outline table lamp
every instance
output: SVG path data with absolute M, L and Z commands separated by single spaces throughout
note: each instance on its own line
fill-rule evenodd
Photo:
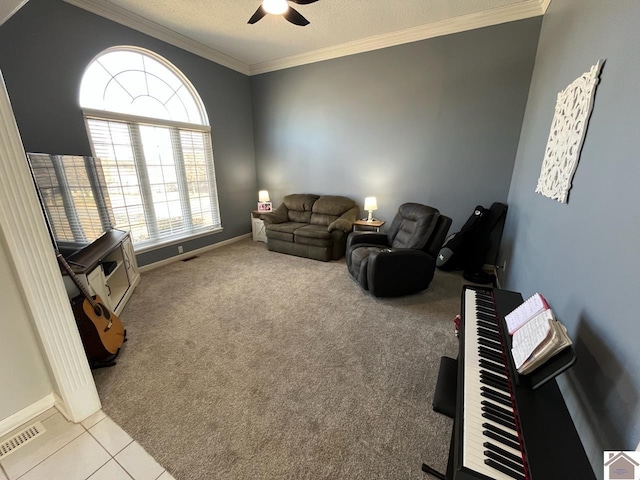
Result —
M 366 197 L 365 199 L 364 206 L 364 210 L 368 211 L 368 215 L 367 222 L 371 222 L 374 220 L 372 215 L 372 211 L 377 210 L 377 204 L 376 197 Z
M 264 190 L 260 190 L 259 193 L 258 211 L 263 212 L 268 212 L 272 211 L 272 204 L 271 204 L 269 195 L 268 191 Z

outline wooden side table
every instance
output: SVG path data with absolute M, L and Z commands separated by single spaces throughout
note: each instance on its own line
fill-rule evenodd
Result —
M 263 218 L 264 212 L 260 212 L 257 210 L 252 210 L 251 213 L 252 231 L 253 241 L 259 241 L 267 243 L 266 230 L 264 224 Z
M 381 227 L 387 222 L 381 220 L 374 220 L 370 222 L 366 220 L 356 220 L 353 224 L 353 231 L 372 231 L 379 232 Z

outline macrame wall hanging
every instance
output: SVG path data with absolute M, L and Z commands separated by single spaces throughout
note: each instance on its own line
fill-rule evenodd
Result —
M 561 203 L 566 203 L 573 176 L 576 170 L 585 136 L 594 101 L 596 87 L 599 81 L 599 76 L 604 60 L 600 60 L 597 64 L 591 67 L 590 71 L 586 72 L 557 95 L 557 102 L 542 166 L 535 192 L 556 200 Z

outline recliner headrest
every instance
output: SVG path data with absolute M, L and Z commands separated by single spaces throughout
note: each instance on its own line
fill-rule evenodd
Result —
M 399 207 L 398 213 L 396 214 L 388 232 L 389 244 L 395 248 L 409 248 L 422 249 L 426 246 L 434 231 L 440 214 L 437 209 L 416 203 L 405 203 Z

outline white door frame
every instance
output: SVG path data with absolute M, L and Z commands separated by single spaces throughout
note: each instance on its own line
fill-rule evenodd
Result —
M 100 402 L 67 295 L 52 244 L 27 163 L 26 156 L 1 72 L 0 73 L 0 240 L 3 244 L 38 340 L 41 351 L 51 377 L 57 407 L 70 421 L 80 422 L 101 408 Z

